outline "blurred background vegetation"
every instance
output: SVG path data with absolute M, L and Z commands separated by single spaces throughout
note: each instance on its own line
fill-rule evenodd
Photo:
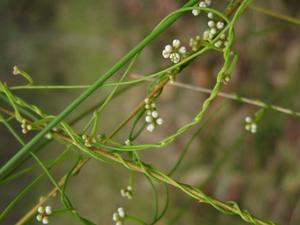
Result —
M 22 84 L 23 80 L 12 76 L 12 68 L 15 64 L 30 74 L 36 84 L 91 84 L 150 31 L 164 16 L 185 2 L 176 0 L 112 0 L 108 1 L 94 0 L 53 1 L 41 0 L 0 0 L 0 78 L 10 85 Z M 196 186 L 201 186 L 205 192 L 221 200 L 233 200 L 259 217 L 283 224 L 300 225 L 300 124 L 298 118 L 266 110 L 258 126 L 258 133 L 254 135 L 244 130 L 244 118 L 248 115 L 252 116 L 259 108 L 218 98 L 201 124 L 203 128 L 192 144 L 186 157 L 174 175 L 177 180 Z M 222 90 L 300 111 L 300 27 L 248 9 L 238 23 L 235 47 L 240 56 L 231 83 Z M 120 189 L 126 187 L 129 173 L 121 166 L 90 161 L 78 175 L 72 179 L 67 191 L 80 213 L 98 224 L 112 224 L 111 216 L 117 206 L 124 206 L 129 213 L 149 221 L 153 214 L 153 202 L 152 191 L 148 182 L 143 175 L 135 175 L 133 190 L 134 200 L 126 202 L 119 194 Z M 147 142 L 163 138 L 190 120 L 199 109 L 206 95 L 199 92 L 168 86 L 156 104 L 165 124 L 152 134 L 144 132 L 138 142 Z M 245 225 L 239 218 L 221 214 L 209 206 L 199 204 L 177 190 L 170 188 L 170 203 L 167 215 L 157 224 Z M 181 39 L 187 46 L 190 37 L 203 32 L 207 20 L 205 16 L 195 17 L 187 14 L 144 50 L 131 73 L 141 75 L 156 71 L 167 64 L 161 56 L 162 47 L 176 37 Z M 146 94 L 147 82 L 133 88 L 111 102 L 102 115 L 101 131 L 108 134 Z M 24 90 L 14 92 L 31 103 L 39 106 L 49 114 L 57 114 L 83 90 Z M 178 81 L 208 88 L 212 87 L 216 73 L 222 62 L 221 55 L 210 53 L 198 59 L 178 77 Z M 196 129 L 183 135 L 173 144 L 163 150 L 149 150 L 141 153 L 143 161 L 150 163 L 164 171 L 168 171 L 177 160 L 184 146 Z M 39 197 L 51 189 L 53 185 L 45 177 L 20 203 L 8 216 L 2 224 L 13 224 L 38 201 Z M 28 182 L 42 171 L 38 169 L 33 172 L 0 187 L 0 210 L 4 207 Z M 296 0 L 255 0 L 254 4 L 288 15 L 300 18 L 300 2 Z M 1 124 L 0 128 L 1 164 L 7 161 L 20 146 Z M 103 99 L 110 88 L 103 88 L 88 99 L 72 116 Z M 64 147 L 58 143 L 52 143 L 39 154 L 43 160 L 53 159 Z M 49 219 L 51 224 L 80 224 L 72 217 L 66 214 Z M 72 156 L 53 171 L 60 178 L 72 164 Z M 162 205 L 165 197 L 162 184 L 156 184 Z M 221 10 L 227 1 L 214 1 L 213 5 Z M 127 129 L 118 136 L 119 141 L 125 140 Z M 59 207 L 58 201 L 51 199 L 51 205 Z M 75 126 L 80 129 L 84 126 L 85 120 Z M 29 224 L 37 223 L 33 219 Z

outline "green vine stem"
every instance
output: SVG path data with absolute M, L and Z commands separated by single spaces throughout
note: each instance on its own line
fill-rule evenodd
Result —
M 201 203 L 209 204 L 216 209 L 221 212 L 227 214 L 237 215 L 246 222 L 256 225 L 275 225 L 275 223 L 268 221 L 264 221 L 255 217 L 246 210 L 242 210 L 237 203 L 229 201 L 230 202 L 223 202 L 219 200 L 213 198 L 209 196 L 204 193 L 199 189 L 183 183 L 177 181 L 160 171 L 151 166 L 140 161 L 139 162 L 135 162 L 124 159 L 120 154 L 116 153 L 112 153 L 105 150 L 98 148 L 92 147 L 88 149 L 94 154 L 98 154 L 100 158 L 104 157 L 113 161 L 121 164 L 130 170 L 142 173 L 163 182 L 175 187 L 182 191 L 191 197 L 195 199 Z M 17 224 L 19 225 L 23 224 L 34 215 L 36 208 L 42 203 L 38 203 L 34 208 L 27 213 Z M 59 138 L 69 143 L 75 143 L 72 139 L 64 135 L 57 133 L 54 137 Z M 76 167 L 72 172 L 72 174 L 77 174 L 81 167 L 81 165 L 87 161 L 84 161 Z M 49 197 L 58 191 L 57 187 L 50 191 L 51 194 L 47 194 Z M 65 180 L 65 176 L 60 180 L 59 184 L 63 186 Z
M 184 12 L 170 16 L 161 23 L 143 40 L 131 50 L 122 58 L 115 64 L 104 74 L 90 87 L 87 89 L 77 98 L 58 115 L 42 130 L 22 148 L 4 165 L 0 169 L 0 178 L 1 180 L 6 176 L 28 155 L 31 148 L 53 128 L 59 123 L 73 111 L 87 98 L 96 90 L 100 87 L 111 77 L 133 58 L 137 54 L 147 45 L 152 41 L 160 34 L 175 22 L 179 18 L 181 17 Z M 190 7 L 196 4 L 199 0 L 189 0 L 182 8 Z
M 151 177 L 168 184 L 173 186 L 179 189 L 191 197 L 199 201 L 199 202 L 211 205 L 219 211 L 228 214 L 237 215 L 241 217 L 244 221 L 256 225 L 275 225 L 275 223 L 268 221 L 264 221 L 257 218 L 250 214 L 247 210 L 243 210 L 234 202 L 223 202 L 215 199 L 205 194 L 199 189 L 183 183 L 178 182 L 167 175 L 151 166 L 141 162 L 136 162 L 125 160 L 120 154 L 116 153 L 112 153 L 99 148 L 92 147 L 90 150 L 95 153 L 99 154 L 99 156 L 105 157 L 121 164 L 127 168 L 134 171 L 143 173 Z M 72 142 L 74 141 L 67 137 L 62 137 L 65 141 Z
M 253 99 L 241 96 L 237 94 L 233 93 L 228 93 L 222 92 L 220 91 L 217 95 L 217 96 L 247 104 L 259 107 L 261 108 L 268 109 L 292 116 L 299 117 L 300 119 L 300 112 L 295 111 L 291 109 L 271 104 L 269 104 L 260 100 Z M 175 82 L 168 84 L 170 85 L 181 88 L 190 90 L 207 94 L 211 94 L 212 90 L 208 88 L 197 86 L 175 81 Z M 146 80 L 150 82 L 154 80 L 148 79 Z

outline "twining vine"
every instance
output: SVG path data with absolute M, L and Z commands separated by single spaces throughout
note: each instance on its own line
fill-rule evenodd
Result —
M 14 198 L 0 214 L 0 222 L 10 212 L 33 186 L 46 175 L 55 187 L 41 198 L 16 224 L 24 224 L 33 217 L 44 224 L 48 224 L 51 217 L 59 213 L 70 213 L 74 216 L 83 224 L 95 224 L 78 212 L 65 192 L 69 179 L 78 174 L 84 165 L 91 159 L 98 160 L 102 162 L 117 162 L 133 172 L 143 173 L 146 177 L 153 190 L 155 202 L 155 210 L 153 221 L 148 223 L 137 217 L 130 215 L 124 208 L 120 207 L 113 214 L 113 220 L 116 225 L 121 225 L 126 221 L 131 220 L 141 224 L 154 224 L 164 216 L 168 207 L 168 191 L 165 187 L 166 198 L 164 208 L 159 213 L 158 206 L 158 198 L 153 179 L 163 184 L 167 184 L 175 187 L 198 202 L 210 205 L 218 211 L 225 214 L 238 215 L 243 221 L 257 225 L 274 225 L 275 223 L 257 218 L 234 202 L 224 202 L 216 199 L 206 194 L 201 190 L 173 179 L 171 175 L 176 170 L 185 154 L 185 150 L 174 167 L 168 175 L 148 164 L 140 160 L 139 151 L 151 149 L 161 149 L 174 141 L 194 126 L 202 122 L 212 102 L 219 96 L 258 106 L 261 108 L 253 115 L 245 118 L 245 129 L 255 134 L 258 128 L 258 124 L 265 110 L 270 109 L 289 114 L 299 116 L 299 113 L 276 106 L 269 105 L 262 102 L 222 93 L 221 90 L 222 86 L 230 82 L 231 74 L 238 60 L 238 53 L 234 51 L 233 46 L 235 39 L 234 27 L 239 18 L 250 4 L 251 0 L 230 0 L 226 9 L 222 12 L 211 7 L 213 1 L 209 0 L 200 1 L 196 0 L 190 0 L 180 9 L 173 12 L 161 21 L 146 38 L 124 56 L 92 85 L 88 86 L 77 85 L 76 88 L 86 88 L 84 92 L 68 106 L 57 116 L 47 114 L 38 107 L 27 102 L 15 95 L 13 91 L 19 89 L 33 89 L 37 88 L 29 74 L 15 66 L 13 70 L 13 75 L 20 75 L 28 81 L 27 85 L 10 87 L 0 80 L 0 97 L 5 106 L 0 106 L 0 120 L 23 147 L 6 163 L 0 169 L 0 184 L 16 179 L 38 167 L 42 167 L 43 173 L 37 177 L 18 194 Z M 213 88 L 199 90 L 209 94 L 192 120 L 178 129 L 174 133 L 155 143 L 134 144 L 143 130 L 153 133 L 156 127 L 164 124 L 164 120 L 159 116 L 159 108 L 156 102 L 166 85 L 170 83 L 176 85 L 180 84 L 175 81 L 177 76 L 197 58 L 210 51 L 215 51 L 223 55 L 224 63 L 217 76 Z M 155 73 L 128 80 L 128 75 L 143 48 L 156 38 L 185 13 L 191 13 L 195 16 L 206 14 L 208 18 L 207 29 L 200 35 L 193 37 L 189 40 L 189 48 L 183 45 L 180 40 L 174 39 L 162 49 L 162 57 L 171 61 L 171 65 Z M 110 102 L 114 98 L 120 95 L 130 87 L 144 81 L 150 81 L 146 95 L 127 117 L 123 119 L 111 133 L 99 135 L 99 124 L 101 112 Z M 112 91 L 105 99 L 70 122 L 66 122 L 63 120 L 95 91 L 104 86 L 113 86 Z M 58 141 L 67 147 L 53 162 L 43 162 L 36 153 L 53 140 Z M 65 155 L 72 149 L 80 150 L 70 171 L 57 181 L 51 172 L 52 168 L 64 160 Z M 29 142 L 25 143 L 21 135 L 10 124 L 10 120 L 16 120 L 20 125 L 21 133 L 38 132 Z M 48 199 L 56 196 L 57 193 L 60 197 L 63 209 L 54 209 L 46 204 Z M 79 133 L 71 126 L 89 114 L 93 114 L 86 125 Z M 127 64 L 127 68 L 117 83 L 104 83 Z M 129 134 L 119 143 L 114 137 L 127 125 L 131 126 Z M 122 196 L 131 199 L 133 194 L 133 185 L 130 181 L 128 186 L 120 191 Z M 36 165 L 20 171 L 15 169 L 30 158 L 36 160 Z M 66 86 L 61 88 L 74 88 Z

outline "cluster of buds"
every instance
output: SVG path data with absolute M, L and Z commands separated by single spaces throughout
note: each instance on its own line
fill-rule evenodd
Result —
M 132 186 L 128 185 L 130 186 L 128 186 L 124 189 L 121 189 L 120 192 L 122 197 L 125 197 L 131 200 L 132 198 Z
M 125 143 L 126 146 L 130 146 L 132 144 L 130 140 L 131 139 L 126 139 L 124 143 Z
M 230 82 L 231 78 L 230 74 L 225 74 L 225 75 L 222 79 L 222 83 L 226 85 L 227 84 Z
M 189 45 L 193 52 L 196 52 L 201 46 L 201 41 L 202 41 L 200 36 L 197 35 L 196 37 L 192 38 L 190 38 Z
M 44 224 L 48 224 L 49 222 L 49 217 L 52 213 L 52 209 L 51 206 L 45 206 L 47 207 L 40 206 L 39 208 L 38 206 L 37 213 L 38 213 L 36 217 L 36 220 L 43 223 Z
M 47 133 L 45 136 L 46 139 L 51 140 L 53 137 L 53 133 L 57 133 L 58 132 L 58 128 L 57 127 L 53 127 L 55 128 L 52 128 L 52 131 Z
M 170 83 L 173 84 L 175 83 L 177 71 L 173 70 L 172 71 L 168 71 L 166 74 L 166 75 L 168 78 Z
M 126 215 L 124 208 L 121 207 L 116 210 L 118 211 L 113 213 L 113 217 L 112 218 L 115 223 L 115 225 L 122 225 L 125 219 Z
M 153 101 L 152 103 L 149 98 L 147 98 L 143 101 L 145 102 L 146 115 L 145 120 L 147 124 L 147 128 L 146 128 L 149 132 L 153 132 L 156 126 L 158 125 L 162 125 L 163 123 L 163 122 L 162 118 L 160 118 L 158 113 L 156 109 L 156 105 Z
M 211 6 L 212 2 L 211 0 L 202 0 L 204 1 L 200 1 L 198 5 L 198 7 L 203 8 Z M 199 15 L 201 11 L 198 9 L 194 9 L 193 11 L 192 9 L 192 13 L 194 16 L 198 16 Z
M 257 131 L 257 125 L 255 121 L 249 116 L 248 115 L 245 119 L 245 124 L 246 122 L 245 128 L 246 130 L 252 133 L 256 133 Z
M 90 147 L 92 146 L 91 143 L 90 139 L 87 135 L 83 134 L 82 136 L 83 142 L 84 140 L 84 145 L 89 148 Z
M 29 132 L 31 129 L 32 131 L 32 126 L 30 124 L 29 125 L 25 119 L 22 119 L 21 123 L 22 133 L 25 134 Z
M 213 13 L 209 12 L 208 15 L 209 20 L 208 23 L 208 30 L 204 31 L 203 36 L 203 40 L 209 41 L 210 40 L 211 40 L 219 33 L 223 30 L 225 26 L 225 22 L 221 20 L 217 21 L 214 20 L 214 16 Z M 214 43 L 215 47 L 220 48 L 225 46 L 227 42 L 226 41 L 226 34 L 222 34 L 219 39 Z
M 187 52 L 186 47 L 182 46 L 180 40 L 176 39 L 174 39 L 172 43 L 172 45 L 167 44 L 162 52 L 162 56 L 167 59 L 168 58 L 175 64 L 180 62 L 182 58 L 184 58 Z

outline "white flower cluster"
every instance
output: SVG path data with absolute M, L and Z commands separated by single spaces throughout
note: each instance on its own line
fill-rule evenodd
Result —
M 21 122 L 22 133 L 25 134 L 29 132 L 31 129 L 32 131 L 32 126 L 29 124 L 27 122 L 24 118 Z
M 225 26 L 225 22 L 221 20 L 216 20 L 214 19 L 215 15 L 211 12 L 210 11 L 207 15 L 208 19 L 209 17 L 208 25 L 208 29 L 204 31 L 203 36 L 203 40 L 208 41 L 212 40 L 215 36 L 223 30 Z M 226 34 L 222 34 L 219 39 L 214 44 L 216 48 L 220 48 L 225 47 L 227 43 L 226 38 Z M 204 0 L 200 2 L 198 6 L 201 8 L 203 8 L 211 6 L 212 2 L 211 0 Z M 198 49 L 196 40 L 192 39 L 190 41 L 190 45 L 193 51 L 197 51 Z M 195 17 L 199 15 L 201 11 L 200 9 L 196 9 L 192 10 L 192 12 Z
M 209 12 L 208 15 L 208 16 L 210 20 L 208 22 L 208 30 L 204 31 L 203 36 L 203 40 L 208 41 L 212 40 L 216 35 L 223 30 L 225 26 L 225 22 L 221 21 L 214 21 L 213 18 L 214 17 L 213 13 Z M 226 39 L 226 34 L 223 33 L 218 40 L 214 44 L 216 48 L 220 48 L 225 46 L 227 44 Z
M 131 143 L 130 139 L 126 139 L 124 143 L 126 144 L 124 145 L 130 146 L 131 144 Z
M 152 102 L 151 102 L 149 98 L 147 98 L 143 101 L 145 102 L 146 115 L 145 120 L 147 124 L 148 124 L 146 129 L 150 132 L 153 132 L 157 124 L 158 125 L 162 125 L 163 123 L 163 122 L 162 118 L 160 118 L 158 113 L 156 109 L 156 104 Z
M 182 46 L 180 40 L 176 39 L 174 39 L 172 43 L 172 45 L 166 45 L 163 51 L 162 52 L 162 56 L 167 59 L 168 58 L 175 64 L 181 61 L 181 59 L 185 56 L 187 52 L 186 47 Z
M 212 2 L 211 0 L 203 0 L 205 1 L 200 1 L 198 5 L 200 8 L 203 8 L 211 6 Z M 193 9 L 195 10 L 192 10 L 192 14 L 195 16 L 198 16 L 199 15 L 201 11 L 197 9 Z
M 120 192 L 122 197 L 125 197 L 131 200 L 132 198 L 132 186 L 128 185 L 130 186 L 128 186 L 124 189 L 121 189 Z
M 121 207 L 116 210 L 118 211 L 113 213 L 113 217 L 112 218 L 115 223 L 116 221 L 115 225 L 122 225 L 126 216 L 126 214 L 124 208 Z
M 45 207 L 41 206 L 39 207 L 38 207 L 37 211 L 38 215 L 36 216 L 36 220 L 43 223 L 44 224 L 48 224 L 49 222 L 49 221 L 48 217 L 52 214 L 52 210 L 51 206 L 47 206 Z
M 189 45 L 193 52 L 196 52 L 201 46 L 201 38 L 198 34 L 195 38 L 190 38 Z
M 248 115 L 245 119 L 245 124 L 246 122 L 245 128 L 246 130 L 252 133 L 256 133 L 257 131 L 257 125 L 255 121 L 249 116 Z
M 84 145 L 89 148 L 90 147 L 92 146 L 90 140 L 87 135 L 83 134 L 82 136 L 83 142 L 84 140 Z

